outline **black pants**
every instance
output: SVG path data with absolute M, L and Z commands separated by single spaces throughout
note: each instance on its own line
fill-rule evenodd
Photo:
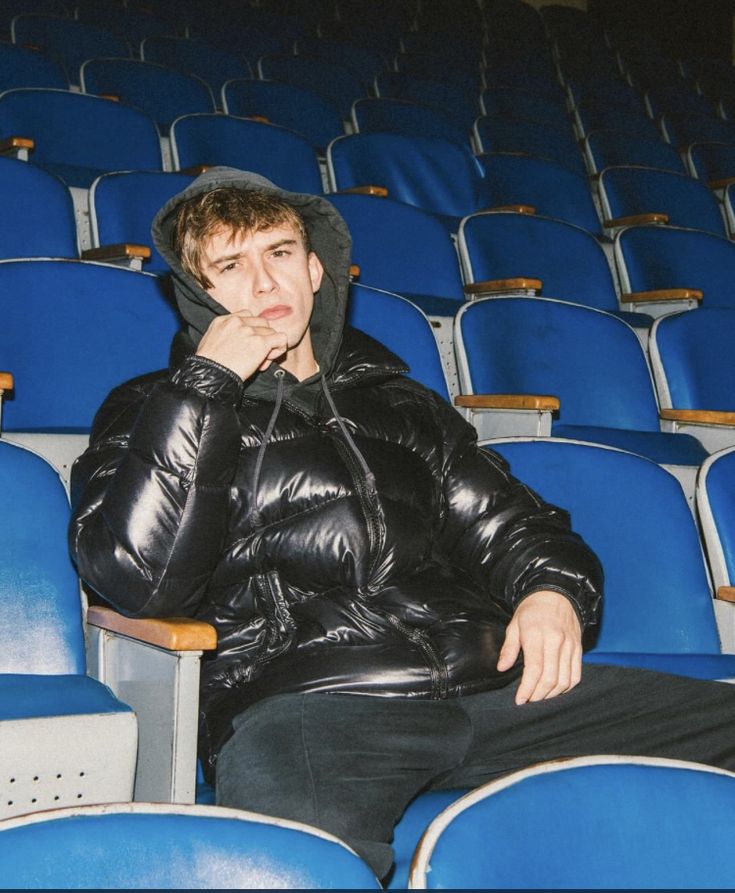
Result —
M 513 699 L 517 683 L 502 690 L 440 701 L 320 694 L 275 696 L 256 705 L 237 717 L 235 733 L 222 750 L 217 766 L 217 801 L 219 805 L 250 810 L 315 825 L 346 841 L 372 866 L 378 877 L 385 877 L 394 859 L 390 844 L 394 827 L 408 803 L 425 789 L 474 787 L 507 772 L 555 758 L 596 754 L 646 755 L 690 760 L 735 770 L 735 685 L 701 681 L 643 670 L 587 664 L 580 686 L 566 694 L 550 700 L 516 706 Z

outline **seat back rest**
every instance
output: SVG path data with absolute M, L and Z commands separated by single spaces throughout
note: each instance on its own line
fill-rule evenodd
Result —
M 707 556 L 715 587 L 733 585 L 735 581 L 735 448 L 715 453 L 703 463 L 698 477 L 696 500 L 706 548 Z

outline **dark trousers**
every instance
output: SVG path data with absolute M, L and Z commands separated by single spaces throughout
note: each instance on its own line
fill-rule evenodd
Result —
M 387 874 L 394 858 L 390 844 L 394 827 L 409 801 L 426 789 L 474 787 L 506 773 L 541 761 L 594 754 L 642 755 L 684 759 L 735 770 L 735 685 L 702 681 L 643 670 L 587 664 L 580 686 L 566 694 L 550 700 L 516 706 L 513 699 L 517 683 L 502 690 L 438 701 L 328 694 L 280 695 L 261 702 L 237 717 L 235 733 L 220 753 L 217 770 L 217 804 L 245 809 L 316 825 L 345 841 L 366 859 L 380 878 Z

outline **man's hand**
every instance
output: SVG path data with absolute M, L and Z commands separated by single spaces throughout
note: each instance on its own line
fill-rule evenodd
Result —
M 264 319 L 252 316 L 248 310 L 215 317 L 202 338 L 196 351 L 197 355 L 210 359 L 228 368 L 245 380 L 259 370 L 263 371 L 275 360 L 284 355 L 288 347 L 286 334 L 277 331 L 270 327 Z
M 576 613 L 570 601 L 560 593 L 551 590 L 536 592 L 525 598 L 518 606 L 507 629 L 504 643 L 499 656 L 497 669 L 502 672 L 512 668 L 522 650 L 524 659 L 524 669 L 515 700 L 517 704 L 551 698 L 570 690 L 580 682 L 582 669 L 582 630 Z

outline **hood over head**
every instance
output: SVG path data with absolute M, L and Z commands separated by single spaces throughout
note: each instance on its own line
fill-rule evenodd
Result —
M 242 190 L 272 193 L 292 205 L 303 217 L 312 248 L 325 268 L 320 289 L 316 294 L 310 328 L 315 356 L 323 374 L 328 375 L 332 368 L 341 342 L 347 306 L 351 239 L 346 223 L 331 203 L 317 195 L 288 192 L 258 174 L 225 167 L 214 167 L 198 177 L 189 187 L 169 200 L 153 219 L 152 230 L 154 243 L 171 268 L 178 308 L 187 325 L 186 334 L 194 349 L 215 316 L 227 314 L 227 310 L 210 296 L 183 268 L 172 248 L 173 221 L 177 207 L 188 199 L 224 186 L 232 186 Z M 267 371 L 256 373 L 247 390 L 269 390 L 274 383 L 269 381 L 278 367 L 272 364 Z

